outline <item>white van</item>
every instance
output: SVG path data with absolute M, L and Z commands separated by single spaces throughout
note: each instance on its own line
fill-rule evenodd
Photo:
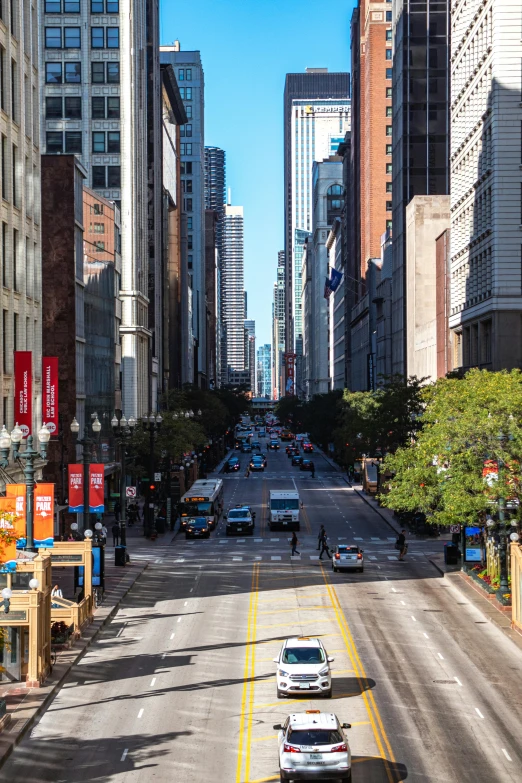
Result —
M 270 489 L 269 508 L 269 526 L 270 530 L 274 530 L 278 528 L 285 530 L 300 530 L 300 525 L 299 515 L 300 511 L 300 502 L 298 490 L 278 491 Z

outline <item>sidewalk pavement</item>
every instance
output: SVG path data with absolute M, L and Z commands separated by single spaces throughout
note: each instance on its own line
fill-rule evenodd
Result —
M 26 688 L 23 683 L 0 683 L 0 698 L 6 701 L 7 713 L 0 723 L 0 766 L 47 707 L 60 689 L 71 669 L 80 659 L 98 636 L 102 628 L 108 624 L 117 612 L 122 601 L 148 566 L 148 562 L 141 560 L 133 562 L 133 553 L 138 554 L 141 550 L 154 548 L 160 550 L 171 544 L 176 535 L 173 530 L 161 535 L 153 542 L 143 536 L 143 529 L 141 524 L 127 530 L 127 544 L 130 562 L 126 567 L 118 567 L 114 565 L 114 547 L 109 545 L 105 547 L 105 590 L 103 602 L 95 611 L 93 622 L 84 628 L 82 637 L 74 641 L 70 649 L 59 651 L 51 674 L 41 688 Z M 105 522 L 109 530 L 113 523 L 111 518 Z

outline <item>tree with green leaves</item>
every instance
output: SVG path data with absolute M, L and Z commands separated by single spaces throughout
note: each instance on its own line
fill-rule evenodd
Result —
M 522 501 L 520 466 L 522 462 L 522 373 L 518 370 L 493 373 L 474 369 L 461 378 L 443 378 L 422 390 L 424 410 L 418 421 L 419 427 L 408 442 L 386 457 L 385 467 L 392 475 L 389 492 L 382 497 L 383 504 L 396 510 L 423 511 L 430 522 L 445 525 L 459 523 L 477 523 L 487 512 L 494 513 L 499 499 Z

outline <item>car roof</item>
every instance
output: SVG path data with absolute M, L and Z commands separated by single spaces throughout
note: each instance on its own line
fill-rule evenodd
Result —
M 246 513 L 250 513 L 250 508 L 247 506 L 234 506 L 229 509 L 231 511 L 243 511 Z
M 315 648 L 322 647 L 322 642 L 318 638 L 308 637 L 292 637 L 287 639 L 285 643 L 285 647 L 290 646 L 295 646 Z
M 339 723 L 337 716 L 333 713 L 323 713 L 319 711 L 312 710 L 300 713 L 294 713 L 289 716 L 289 725 L 293 728 L 314 728 L 333 729 L 338 727 Z

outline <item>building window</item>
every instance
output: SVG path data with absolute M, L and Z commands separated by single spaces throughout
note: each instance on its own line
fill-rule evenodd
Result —
M 390 11 L 386 11 L 386 22 L 391 22 L 392 20 L 392 12 Z
M 192 198 L 189 198 L 185 199 L 185 211 L 188 212 L 192 212 L 193 208 L 193 202 Z
M 65 77 L 64 81 L 67 83 L 81 83 L 81 62 L 65 62 L 65 71 L 64 73 Z
M 2 222 L 2 283 L 4 287 L 8 287 L 7 284 L 7 254 L 6 250 L 7 236 L 7 223 Z
M 119 0 L 107 0 L 106 5 L 107 13 L 110 14 L 118 14 L 119 12 Z
M 50 154 L 63 153 L 63 135 L 61 131 L 60 132 L 48 131 L 46 134 L 46 152 Z
M 193 251 L 193 235 L 191 234 L 190 233 L 187 237 L 187 249 L 191 251 L 192 249 Z
M 108 132 L 107 137 L 107 153 L 120 153 L 120 132 L 118 131 L 116 132 Z
M 188 137 L 192 137 L 192 124 L 189 123 L 184 126 L 180 126 L 185 128 L 185 135 Z
M 104 5 L 103 0 L 91 0 L 91 14 L 103 14 L 104 10 Z
M 108 187 L 115 188 L 121 188 L 121 166 L 108 166 L 107 183 Z
M 386 191 L 387 193 L 391 193 L 392 191 L 392 182 L 386 182 Z
M 2 133 L 1 138 L 1 176 L 2 198 L 6 200 L 7 198 L 7 179 L 6 175 L 7 151 L 7 138 Z
M 387 125 L 386 128 L 386 136 L 391 136 L 392 134 L 392 125 Z
M 120 62 L 107 62 L 107 83 L 120 84 Z
M 391 117 L 392 115 L 392 108 L 391 106 L 387 106 L 386 109 L 386 117 Z
M 185 188 L 185 192 L 188 193 L 192 193 L 193 191 L 193 181 L 191 180 L 185 180 L 184 182 Z
M 184 81 L 185 77 L 185 70 L 183 69 L 178 69 L 178 81 Z
M 64 0 L 64 14 L 80 14 L 80 4 L 79 0 Z
M 45 27 L 45 48 L 61 48 L 62 44 L 61 39 L 61 27 Z
M 61 0 L 45 0 L 45 14 L 51 14 L 55 13 L 60 14 L 61 12 Z
M 15 229 L 13 229 L 13 238 L 12 261 L 13 283 L 13 288 L 15 291 L 19 291 L 18 270 L 18 231 Z
M 95 153 L 101 154 L 105 153 L 105 132 L 98 132 L 92 132 L 92 152 Z
M 91 100 L 92 119 L 105 119 L 105 98 L 103 97 L 93 96 Z
M 185 106 L 186 115 L 188 119 L 192 119 L 192 105 L 189 105 Z
M 391 29 L 387 29 L 386 32 L 386 41 L 392 41 L 392 31 Z
M 106 44 L 107 48 L 119 48 L 119 27 L 106 27 Z
M 179 88 L 180 96 L 183 99 L 181 100 L 185 100 L 185 87 L 181 87 Z
M 187 257 L 188 265 L 188 269 L 191 270 L 193 269 L 193 255 L 188 255 Z
M 391 60 L 392 58 L 392 50 L 391 48 L 387 48 L 386 51 L 386 60 Z
M 91 62 L 91 83 L 105 83 L 105 62 Z
M 105 223 L 95 222 L 94 225 L 94 233 L 103 234 L 105 233 Z
M 46 106 L 46 119 L 62 119 L 62 97 L 47 97 L 45 102 Z
M 107 97 L 107 119 L 120 119 L 120 97 Z
M 393 91 L 391 87 L 387 87 L 386 90 L 386 97 L 387 99 L 391 99 L 392 97 L 392 93 Z
M 186 81 L 191 81 L 192 79 L 192 69 L 190 68 L 186 68 Z
M 386 79 L 392 79 L 392 69 L 390 68 L 386 68 Z
M 391 155 L 392 153 L 392 146 L 391 144 L 387 144 L 386 147 L 386 153 L 387 155 Z
M 62 63 L 52 63 L 48 62 L 45 64 L 46 84 L 62 84 Z
M 192 230 L 193 228 L 193 219 L 192 217 L 188 217 L 187 220 L 187 228 L 188 230 Z
M 104 48 L 104 27 L 91 27 L 91 48 Z
M 186 154 L 185 150 L 186 148 L 186 144 L 184 143 L 180 143 L 180 155 L 184 155 Z
M 92 166 L 92 187 L 95 189 L 106 188 L 106 168 L 103 166 Z
M 64 116 L 71 119 L 82 119 L 82 101 L 81 97 L 71 97 L 65 97 L 64 102 L 65 103 Z
M 93 213 L 96 215 L 103 215 L 104 213 L 104 205 L 100 203 L 96 202 L 95 202 L 93 206 Z
M 65 152 L 69 153 L 82 154 L 82 135 L 81 131 L 65 131 Z
M 387 231 L 391 231 L 392 229 L 392 221 L 391 219 L 387 219 L 386 222 L 386 229 Z
M 105 242 L 100 240 L 96 240 L 94 243 L 95 248 L 95 252 L 104 252 L 105 250 Z
M 81 36 L 80 27 L 64 27 L 64 49 L 81 48 Z
M 339 216 L 343 208 L 344 204 L 343 189 L 341 185 L 331 185 L 327 191 L 327 221 L 328 225 L 332 225 L 334 218 Z
M 386 201 L 386 211 L 392 211 L 392 201 Z
M 192 89 L 191 87 L 187 87 L 186 90 L 186 100 L 192 100 Z
M 188 156 L 192 155 L 192 143 L 187 143 L 186 146 L 186 155 Z
M 392 174 L 392 163 L 386 163 L 386 174 Z

